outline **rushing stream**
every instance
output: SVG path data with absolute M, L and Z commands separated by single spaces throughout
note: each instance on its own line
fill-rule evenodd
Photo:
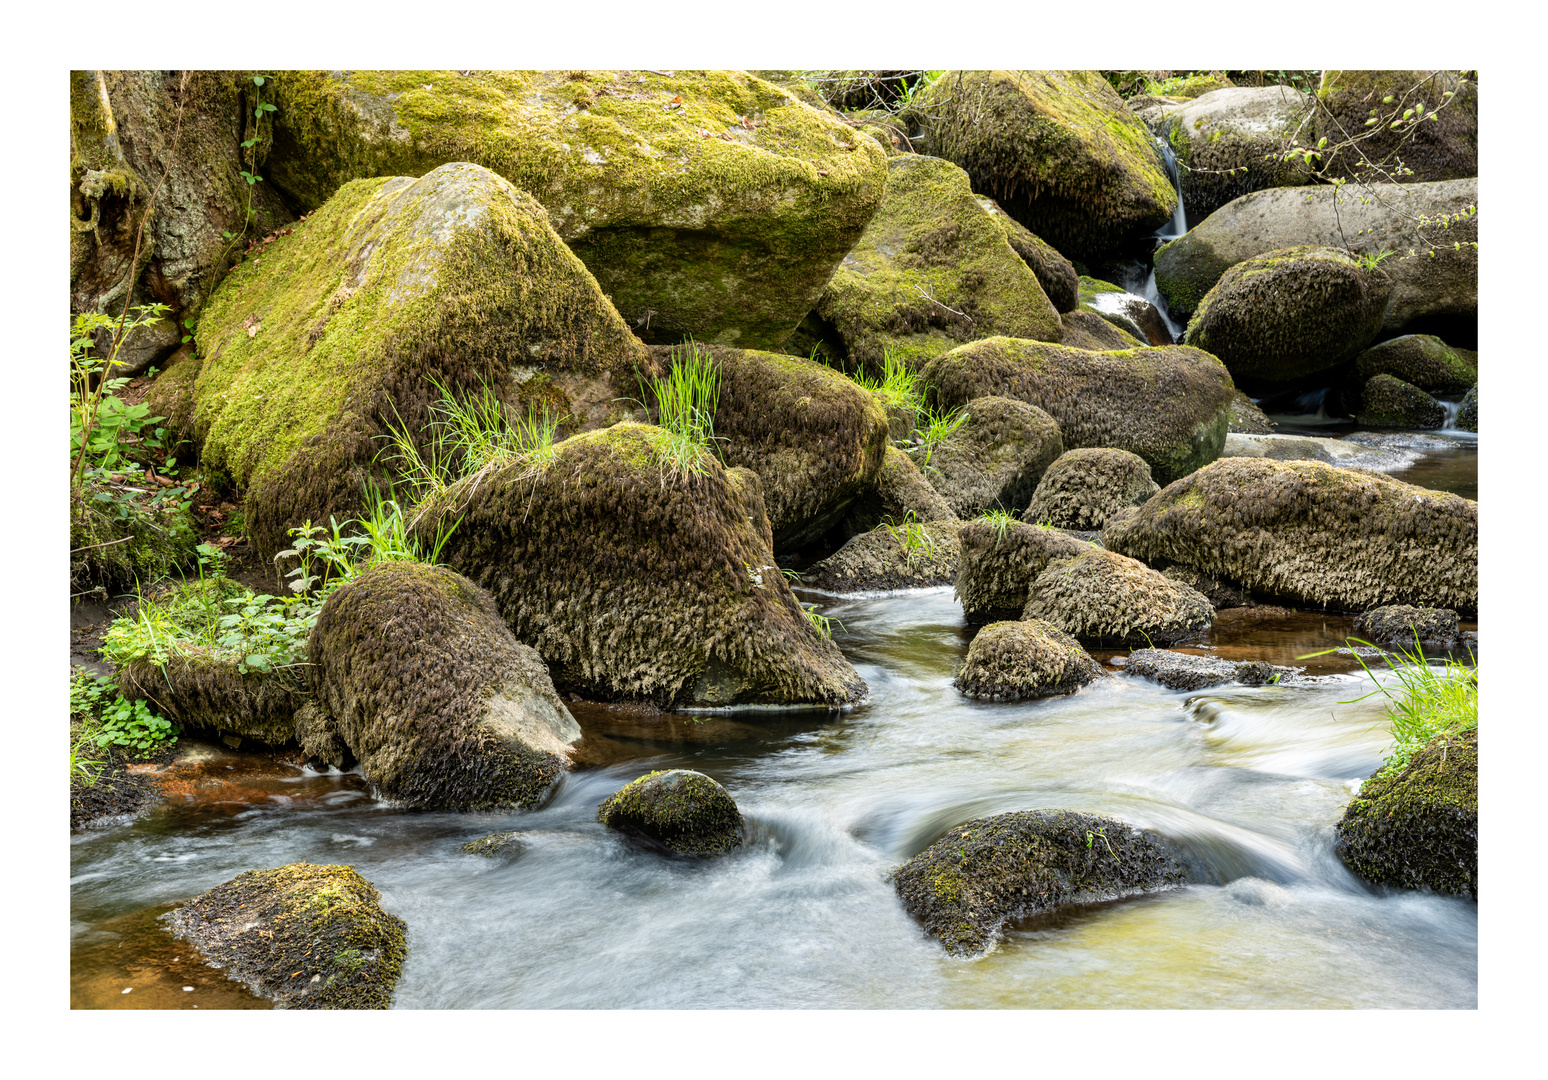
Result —
M 385 907 L 408 922 L 409 956 L 393 1003 L 401 1008 L 700 1007 L 1475 1007 L 1477 995 L 1477 906 L 1470 901 L 1413 894 L 1380 895 L 1357 884 L 1332 854 L 1332 828 L 1357 781 L 1378 766 L 1387 738 L 1378 699 L 1343 705 L 1372 687 L 1345 656 L 1315 661 L 1310 684 L 1175 692 L 1120 672 L 1072 696 L 1017 704 L 972 703 L 949 683 L 971 637 L 949 588 L 826 603 L 837 640 L 871 687 L 870 703 L 847 714 L 748 712 L 690 718 L 582 705 L 584 767 L 566 777 L 545 809 L 522 815 L 405 813 L 372 799 L 360 778 L 271 765 L 248 777 L 215 761 L 216 791 L 169 801 L 131 823 L 72 837 L 72 1003 L 78 1007 L 264 1007 L 156 928 L 154 915 L 245 870 L 299 861 L 352 863 L 381 890 Z M 977 815 L 1049 806 L 1113 814 L 1184 841 L 1207 883 L 1014 927 L 996 951 L 976 962 L 953 960 L 903 912 L 886 874 L 952 826 Z M 596 804 L 649 768 L 696 768 L 723 782 L 749 820 L 749 846 L 718 860 L 667 859 L 633 847 L 595 822 Z M 1259 620 L 1241 613 L 1218 624 L 1213 639 L 1218 656 L 1260 655 L 1277 662 L 1341 641 L 1350 620 L 1289 612 Z M 527 847 L 513 862 L 462 854 L 461 843 L 497 829 L 520 829 Z

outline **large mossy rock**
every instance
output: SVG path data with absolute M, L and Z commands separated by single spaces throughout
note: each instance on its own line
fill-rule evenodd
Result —
M 1411 485 L 1377 474 L 1314 463 L 1228 457 L 1166 487 L 1131 516 L 1109 523 L 1102 540 L 1109 549 L 1149 562 L 1175 562 L 1240 583 L 1260 595 L 1302 605 L 1359 612 L 1390 603 L 1448 607 L 1464 613 L 1478 610 L 1478 503 L 1460 497 Z
M 631 71 L 416 71 L 292 72 L 278 77 L 275 141 L 265 175 L 302 208 L 320 205 L 347 181 L 380 175 L 421 175 L 446 162 L 468 161 L 490 168 L 542 203 L 556 232 L 588 268 L 622 314 L 648 342 L 676 343 L 686 336 L 749 348 L 777 347 L 815 303 L 836 266 L 859 238 L 884 194 L 887 158 L 879 145 L 779 88 L 741 71 Z
M 1418 429 L 1437 429 L 1444 426 L 1446 415 L 1444 407 L 1423 390 L 1389 374 L 1379 374 L 1367 380 L 1361 392 L 1361 406 L 1358 416 L 1359 422 L 1370 426 Z
M 1000 208 L 995 200 L 979 195 L 974 195 L 978 202 L 993 219 L 1004 227 L 1010 246 L 1033 271 L 1044 293 L 1060 314 L 1075 310 L 1078 305 L 1079 276 L 1072 263 L 1053 247 Z
M 1142 504 L 1159 490 L 1145 461 L 1134 454 L 1114 448 L 1083 448 L 1066 452 L 1048 467 L 1024 513 L 1026 521 L 1074 530 L 1101 530 L 1108 519 L 1123 508 Z
M 1325 138 L 1336 147 L 1352 135 L 1366 136 L 1355 145 L 1328 154 L 1325 167 L 1329 175 L 1347 178 L 1377 179 L 1376 169 L 1361 166 L 1362 161 L 1371 163 L 1400 183 L 1453 180 L 1478 176 L 1478 108 L 1476 79 L 1463 86 L 1454 73 L 1441 70 L 1383 71 L 1324 70 L 1316 94 L 1319 104 L 1315 121 L 1315 138 Z M 1390 121 L 1367 127 L 1370 117 L 1399 119 L 1411 107 L 1420 117 L 1435 111 L 1436 120 L 1422 120 L 1411 129 L 1392 129 Z
M 986 626 L 975 636 L 963 665 L 952 684 L 967 696 L 987 700 L 1016 700 L 1070 694 L 1102 675 L 1101 669 L 1073 637 L 1049 623 L 1038 620 L 1001 621 Z
M 258 134 L 251 121 L 260 92 L 249 76 L 238 72 L 81 70 L 70 73 L 70 178 L 71 190 L 70 311 L 120 313 L 131 276 L 135 278 L 132 303 L 166 303 L 173 309 L 165 320 L 130 332 L 119 349 L 117 375 L 133 375 L 163 361 L 179 346 L 182 318 L 195 315 L 218 281 L 224 259 L 241 249 L 226 234 L 259 238 L 293 218 L 266 184 L 247 185 L 240 172 L 253 168 L 239 143 Z M 137 233 L 143 221 L 138 263 L 134 263 Z M 98 340 L 99 352 L 106 352 L 106 334 Z
M 1218 458 L 1228 428 L 1234 386 L 1226 369 L 1216 358 L 1196 348 L 1178 346 L 1099 352 L 1008 338 L 994 338 L 962 346 L 930 362 L 921 373 L 936 409 L 951 409 L 985 396 L 1010 397 L 1039 407 L 1058 423 L 1066 449 L 1113 446 L 1137 454 L 1149 464 L 1157 481 L 1164 484 Z
M 1033 582 L 1022 618 L 1042 620 L 1085 643 L 1115 645 L 1167 644 L 1202 633 L 1213 624 L 1214 608 L 1200 592 L 1131 558 L 1099 548 L 1050 564 Z
M 1177 195 L 1152 136 L 1102 76 L 1093 71 L 996 71 L 948 71 L 921 93 L 920 109 L 927 117 L 931 151 L 961 166 L 970 176 L 975 191 L 995 199 L 1011 216 L 1071 258 L 1089 259 L 1168 222 L 1177 206 Z
M 1361 353 L 1356 360 L 1356 369 L 1360 378 L 1367 379 L 1383 374 L 1393 376 L 1432 394 L 1460 393 L 1477 384 L 1476 353 L 1471 358 L 1449 347 L 1439 338 L 1432 335 L 1415 334 L 1397 337 L 1374 346 Z
M 1301 186 L 1312 182 L 1312 169 L 1301 155 L 1284 160 L 1284 151 L 1314 107 L 1309 96 L 1287 86 L 1223 87 L 1179 103 L 1160 103 L 1139 112 L 1153 130 L 1170 144 L 1179 167 L 1179 180 L 1187 219 L 1195 224 L 1235 198 L 1265 188 Z
M 412 807 L 461 811 L 535 807 L 568 764 L 571 744 L 579 740 L 582 731 L 557 695 L 540 656 L 511 635 L 488 594 L 449 569 L 408 562 L 386 563 L 339 587 L 324 603 L 308 643 L 314 689 L 327 714 L 327 723 L 360 762 L 365 777 L 385 797 Z
M 1300 188 L 1277 188 L 1251 193 L 1226 204 L 1180 238 L 1163 246 L 1155 255 L 1156 283 L 1175 319 L 1188 319 L 1229 267 L 1271 251 L 1304 246 L 1340 248 L 1353 244 L 1361 254 L 1398 253 L 1379 264 L 1394 285 L 1382 325 L 1382 334 L 1433 333 L 1460 344 L 1476 340 L 1478 296 L 1477 219 L 1467 211 L 1478 204 L 1477 180 L 1470 179 L 1431 183 L 1370 185 L 1369 194 L 1329 185 Z M 1418 217 L 1440 218 L 1463 214 L 1446 229 L 1415 230 Z M 1439 241 L 1431 258 L 1429 237 Z
M 837 552 L 815 564 L 801 575 L 802 587 L 837 593 L 880 591 L 935 587 L 953 584 L 957 575 L 960 547 L 956 536 L 959 525 L 954 521 L 937 521 L 926 523 L 882 524 L 869 531 L 851 537 Z
M 894 886 L 907 911 L 954 956 L 978 957 L 994 946 L 1005 923 L 1015 918 L 1051 913 L 1074 905 L 1098 903 L 1183 885 L 1187 875 L 1180 851 L 1162 837 L 1109 817 L 1064 810 L 1018 811 L 970 821 L 957 827 L 893 872 Z
M 867 532 L 883 524 L 942 522 L 957 522 L 957 516 L 945 498 L 929 483 L 910 454 L 895 446 L 888 446 L 874 486 L 852 504 L 841 525 L 843 532 L 851 536 Z
M 202 364 L 195 386 L 195 423 L 205 466 L 222 469 L 245 494 L 250 536 L 268 556 L 284 547 L 290 526 L 358 516 L 383 434 L 393 425 L 418 433 L 429 423 L 434 379 L 454 393 L 487 385 L 522 411 L 531 394 L 582 426 L 605 422 L 620 408 L 613 399 L 634 389 L 636 367 L 650 367 L 649 352 L 629 331 L 587 270 L 554 233 L 542 205 L 478 164 L 449 164 L 420 178 L 396 177 L 351 182 L 262 257 L 236 268 L 208 302 L 196 330 Z
M 608 827 L 668 852 L 698 855 L 721 855 L 743 844 L 744 823 L 738 807 L 726 789 L 710 777 L 695 771 L 675 769 L 653 772 L 636 779 L 605 800 L 598 808 L 598 820 Z
M 1343 251 L 1319 247 L 1299 247 L 1276 250 L 1243 261 L 1229 268 L 1203 298 L 1188 325 L 1185 342 L 1218 356 L 1235 379 L 1263 383 L 1282 383 L 1334 367 L 1354 358 L 1374 339 L 1381 327 L 1393 285 L 1381 267 L 1367 268 Z
M 759 476 L 776 552 L 795 549 L 816 539 L 841 519 L 854 501 L 876 484 L 888 444 L 889 418 L 875 395 L 826 365 L 785 355 L 723 347 L 707 347 L 720 370 L 720 394 L 714 422 L 717 449 L 727 465 L 748 468 Z M 658 347 L 653 351 L 664 368 L 671 365 L 672 348 Z
M 960 552 L 955 594 L 969 623 L 1020 619 L 1035 579 L 1055 560 L 1070 558 L 1097 549 L 1094 545 L 1059 530 L 1015 522 L 1004 523 L 982 520 L 963 523 L 958 530 Z
M 247 871 L 162 916 L 174 936 L 193 944 L 204 959 L 283 1009 L 388 1009 L 407 953 L 405 921 L 381 909 L 379 892 L 351 866 L 296 863 L 272 869 Z
M 991 214 L 973 194 L 966 172 L 946 160 L 910 154 L 890 160 L 885 198 L 861 238 L 843 260 L 815 307 L 815 314 L 834 329 L 851 366 L 880 371 L 885 352 L 913 367 L 964 342 L 995 335 L 1054 341 L 1062 334 L 1058 313 L 1042 289 L 1038 276 L 1011 244 L 1004 213 Z
M 926 475 L 932 485 L 944 497 L 957 517 L 966 518 L 994 508 L 1015 513 L 1027 504 L 1048 466 L 1065 451 L 1058 423 L 1040 408 L 1011 398 L 988 396 L 970 400 L 964 407 L 967 418 L 946 442 L 932 451 Z
M 1463 733 L 1437 736 L 1417 752 L 1400 771 L 1384 768 L 1363 783 L 1337 826 L 1336 852 L 1353 874 L 1374 884 L 1477 898 L 1478 770 L 1477 728 Z
M 636 700 L 668 705 L 757 703 L 840 707 L 860 699 L 866 686 L 835 645 L 812 626 L 776 566 L 752 477 L 738 469 L 726 470 L 706 450 L 695 473 L 676 470 L 668 463 L 673 437 L 661 429 L 627 421 L 556 443 L 552 460 L 541 465 L 520 461 L 489 467 L 420 509 L 418 531 L 427 542 L 458 521 L 440 557 L 490 591 L 517 638 L 540 651 L 560 688 L 600 700 Z

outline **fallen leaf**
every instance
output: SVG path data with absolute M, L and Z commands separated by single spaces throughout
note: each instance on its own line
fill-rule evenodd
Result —
M 829 175 L 827 170 L 818 169 L 817 174 L 820 176 L 825 176 Z
M 682 104 L 683 100 L 682 95 L 678 94 L 671 99 L 670 103 L 675 104 Z
M 250 339 L 255 336 L 259 326 L 249 326 L 247 329 L 247 334 Z M 820 173 L 820 175 L 826 175 L 821 173 Z

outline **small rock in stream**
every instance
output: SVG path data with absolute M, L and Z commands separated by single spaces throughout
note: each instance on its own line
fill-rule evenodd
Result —
M 1234 681 L 1250 687 L 1282 682 L 1302 672 L 1303 668 L 1271 665 L 1263 661 L 1237 662 L 1162 649 L 1143 649 L 1132 652 L 1127 659 L 1125 670 L 1147 678 L 1169 688 L 1179 690 L 1197 690 Z

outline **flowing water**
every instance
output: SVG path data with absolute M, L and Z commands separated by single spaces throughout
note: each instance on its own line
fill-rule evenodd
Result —
M 1345 656 L 1319 658 L 1306 684 L 1175 692 L 1119 672 L 1069 697 L 1014 704 L 970 702 L 949 683 L 972 635 L 949 588 L 825 603 L 837 640 L 871 687 L 869 703 L 848 713 L 729 713 L 690 718 L 595 706 L 578 708 L 586 766 L 565 777 L 548 806 L 524 815 L 409 813 L 373 800 L 361 778 L 271 764 L 263 776 L 212 760 L 203 782 L 131 823 L 72 837 L 72 1003 L 79 1007 L 265 1007 L 168 938 L 153 920 L 163 909 L 249 869 L 305 861 L 354 864 L 409 927 L 409 954 L 394 1002 L 399 1008 L 866 1007 L 1476 1007 L 1477 907 L 1470 901 L 1362 888 L 1333 856 L 1331 829 L 1359 780 L 1378 766 L 1388 740 L 1378 699 L 1346 704 L 1372 687 Z M 1052 806 L 1114 814 L 1185 843 L 1203 884 L 1013 926 L 993 953 L 977 961 L 952 960 L 906 916 L 886 877 L 890 870 L 969 817 Z M 720 860 L 667 859 L 632 846 L 594 821 L 597 803 L 645 770 L 676 767 L 700 769 L 728 787 L 748 819 L 748 845 Z M 1277 662 L 1341 641 L 1350 620 L 1261 609 L 1224 613 L 1209 643 L 1220 656 L 1260 655 Z M 499 829 L 520 829 L 527 845 L 512 861 L 461 854 L 462 842 Z

